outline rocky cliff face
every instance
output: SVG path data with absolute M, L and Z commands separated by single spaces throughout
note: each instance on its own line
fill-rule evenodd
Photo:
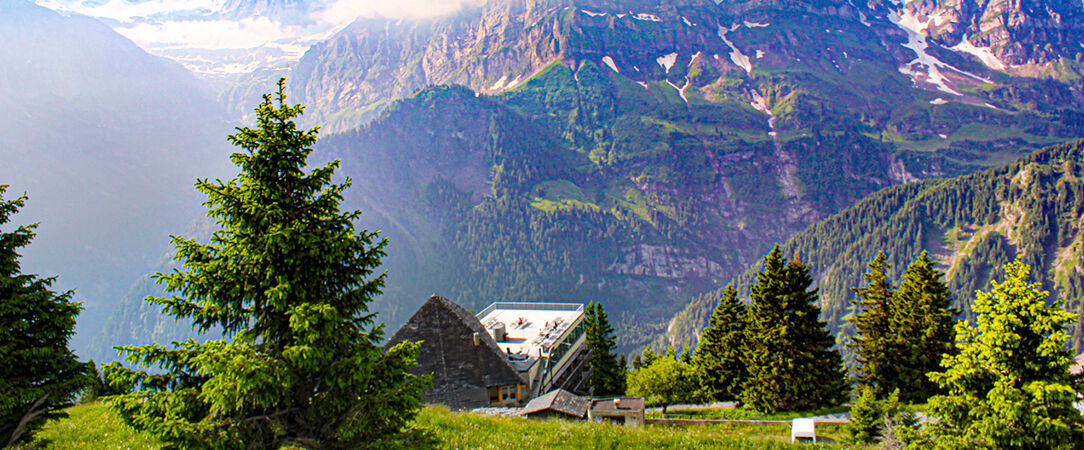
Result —
M 569 0 L 492 0 L 449 17 L 423 20 L 361 19 L 325 43 L 314 46 L 292 72 L 292 88 L 316 113 L 313 119 L 335 130 L 346 130 L 372 119 L 392 100 L 408 96 L 427 85 L 460 84 L 482 92 L 499 92 L 514 88 L 554 60 L 573 67 L 581 61 L 606 62 L 627 77 L 642 82 L 669 80 L 679 92 L 686 83 L 699 88 L 711 85 L 732 70 L 807 68 L 828 64 L 843 77 L 857 76 L 848 70 L 858 61 L 895 65 L 911 75 L 916 83 L 962 97 L 973 104 L 993 103 L 988 96 L 961 92 L 957 84 L 1005 83 L 993 73 L 1072 80 L 1081 78 L 1080 57 L 1084 56 L 1084 5 L 1062 0 L 1047 0 L 1028 3 L 937 1 L 930 0 L 902 3 L 874 2 L 867 6 L 834 1 L 783 2 L 764 0 L 720 3 L 692 0 L 660 4 L 635 1 Z M 832 49 L 823 33 L 841 33 L 854 46 Z
M 1065 0 L 1038 0 L 1011 2 L 984 0 L 973 1 L 951 0 L 923 0 L 907 2 L 899 7 L 895 7 L 901 16 L 909 17 L 933 39 L 943 46 L 973 55 L 992 69 L 1023 75 L 1063 76 L 1080 70 L 1080 55 L 1084 54 L 1084 3 Z
M 313 46 L 297 66 L 290 79 L 293 92 L 316 113 L 312 120 L 334 130 L 346 130 L 372 119 L 393 100 L 409 96 L 426 86 L 441 84 L 460 84 L 484 91 L 498 91 L 514 87 L 557 58 L 561 51 L 560 15 L 563 11 L 553 1 L 524 1 L 491 2 L 442 19 L 410 20 L 361 19 L 328 41 Z

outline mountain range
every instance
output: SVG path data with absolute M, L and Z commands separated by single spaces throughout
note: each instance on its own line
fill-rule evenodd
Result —
M 688 341 L 711 298 L 703 296 L 749 270 L 774 243 L 781 242 L 883 190 L 917 195 L 935 179 L 963 176 L 1010 164 L 1043 147 L 1081 137 L 1084 114 L 1081 73 L 1082 4 L 1057 0 L 1024 3 L 960 2 L 727 1 L 489 0 L 437 18 L 362 18 L 313 46 L 286 71 L 292 99 L 307 105 L 305 123 L 324 126 L 316 157 L 342 159 L 342 174 L 355 180 L 346 205 L 364 210 L 360 226 L 380 230 L 390 239 L 387 292 L 374 305 L 393 331 L 429 294 L 438 293 L 476 310 L 496 300 L 601 300 L 614 318 L 623 350 L 630 350 L 665 335 L 675 342 Z M 144 279 L 120 304 L 94 349 L 122 341 L 184 334 L 184 328 L 143 305 L 140 298 L 153 290 Z M 846 313 L 845 300 L 848 278 L 817 272 L 826 292 L 826 313 L 837 325 Z M 254 105 L 263 80 L 255 78 L 229 103 Z M 278 2 L 232 2 L 232 11 L 270 11 Z M 904 260 L 912 249 L 884 248 Z

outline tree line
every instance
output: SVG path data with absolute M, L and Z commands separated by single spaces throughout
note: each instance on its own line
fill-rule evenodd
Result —
M 975 293 L 974 319 L 960 318 L 960 311 L 952 307 L 953 295 L 935 261 L 926 251 L 910 264 L 898 282 L 890 279 L 888 257 L 881 251 L 867 266 L 863 284 L 852 287 L 854 313 L 845 318 L 855 333 L 845 344 L 855 354 L 855 366 L 849 375 L 820 312 L 808 267 L 796 256 L 787 262 L 777 245 L 765 258 L 746 304 L 731 285 L 724 289 L 695 350 L 655 352 L 649 347 L 633 359 L 628 378 L 629 394 L 647 396 L 649 403 L 665 405 L 686 402 L 733 401 L 760 412 L 805 411 L 840 405 L 849 398 L 855 399 L 848 431 L 852 442 L 883 442 L 916 448 L 1070 448 L 1084 444 L 1084 420 L 1074 406 L 1077 379 L 1068 371 L 1074 358 L 1066 330 L 1077 318 L 1031 278 L 1031 269 L 1020 256 L 1002 268 L 1004 278 Z M 921 424 L 914 405 L 925 404 L 926 423 Z

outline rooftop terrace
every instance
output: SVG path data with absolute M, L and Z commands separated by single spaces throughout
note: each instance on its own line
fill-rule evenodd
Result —
M 526 371 L 541 357 L 549 357 L 554 344 L 569 331 L 572 324 L 584 314 L 583 304 L 559 303 L 528 303 L 498 302 L 491 305 L 477 315 L 482 324 L 496 341 L 501 350 L 508 354 L 515 368 L 520 371 Z M 500 323 L 504 325 L 505 335 L 503 340 L 499 334 Z

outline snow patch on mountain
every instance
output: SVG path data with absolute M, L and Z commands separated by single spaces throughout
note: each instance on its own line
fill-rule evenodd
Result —
M 769 26 L 769 24 L 767 23 L 761 23 L 749 21 L 743 21 L 743 23 L 746 27 L 753 28 L 760 28 Z
M 981 61 L 988 67 L 994 69 L 1004 71 L 1008 67 L 995 56 L 989 47 L 977 47 L 964 37 L 958 45 L 951 47 L 952 50 L 973 55 Z
M 586 10 L 581 10 L 582 13 L 593 17 L 605 16 L 608 14 L 601 12 L 597 12 Z
M 720 25 L 718 33 L 719 37 L 731 48 L 730 59 L 736 65 L 744 69 L 747 73 L 751 73 L 751 60 L 739 50 L 726 36 L 728 29 Z M 731 31 L 736 28 L 731 28 Z
M 941 26 L 951 21 L 952 19 L 949 14 L 949 10 L 942 10 L 929 17 L 929 21 L 933 23 L 936 26 Z
M 517 86 L 521 83 L 521 76 L 518 76 L 506 84 L 504 88 L 507 89 L 511 89 Z
M 679 87 L 667 79 L 665 82 L 678 91 L 679 95 L 684 101 L 688 106 L 689 101 L 686 95 L 685 91 L 688 87 L 690 83 L 689 79 L 686 76 L 684 86 Z
M 753 108 L 767 115 L 772 118 L 774 118 L 774 114 L 769 107 L 767 98 L 758 91 L 749 91 L 753 101 L 749 103 Z M 774 123 L 770 124 L 774 129 Z
M 656 59 L 657 62 L 665 71 L 668 75 L 673 66 L 676 62 L 678 54 L 676 53 L 671 53 L 660 57 Z
M 507 83 L 508 79 L 507 74 L 495 82 L 489 89 L 491 91 L 499 90 L 505 87 Z
M 620 71 L 615 63 L 615 62 L 611 56 L 606 56 L 602 58 L 603 63 L 610 67 L 614 72 L 620 73 Z
M 633 15 L 633 19 L 645 21 L 661 22 L 662 20 L 657 16 L 653 14 L 645 13 L 637 13 Z
M 927 52 L 929 45 L 923 33 L 934 19 L 931 18 L 924 22 L 920 22 L 912 13 L 908 12 L 902 16 L 894 12 L 889 12 L 888 17 L 889 21 L 896 25 L 908 34 L 908 42 L 901 45 L 915 52 L 917 58 L 897 69 L 902 73 L 911 77 L 916 82 L 922 80 L 933 85 L 940 91 L 957 96 L 963 95 L 950 87 L 948 81 L 940 69 L 950 70 L 983 82 L 991 82 L 989 80 L 954 67 L 941 61 Z M 925 68 L 916 70 L 914 66 L 921 66 Z

